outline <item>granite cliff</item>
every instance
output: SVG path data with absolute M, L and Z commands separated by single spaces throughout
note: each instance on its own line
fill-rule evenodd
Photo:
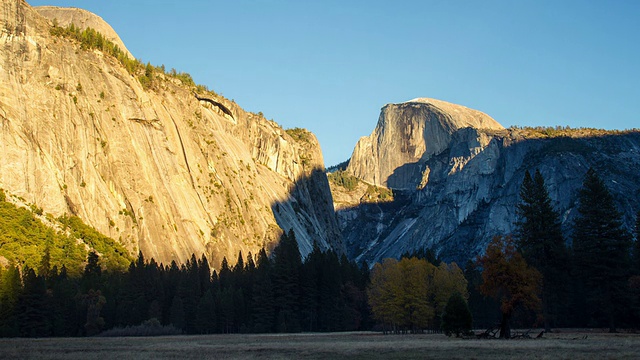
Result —
M 640 131 L 610 132 L 591 129 L 505 129 L 487 115 L 456 105 L 430 99 L 417 99 L 406 103 L 385 105 L 382 109 L 379 122 L 371 136 L 362 138 L 356 146 L 345 173 L 359 179 L 360 183 L 350 190 L 332 181 L 336 210 L 350 257 L 371 262 L 424 248 L 431 248 L 444 259 L 464 262 L 485 250 L 487 242 L 496 234 L 513 233 L 520 187 L 526 171 L 541 170 L 556 209 L 561 213 L 565 232 L 569 236 L 570 225 L 576 213 L 577 191 L 582 185 L 583 177 L 589 167 L 596 169 L 615 197 L 620 211 L 624 213 L 627 226 L 631 228 L 640 203 Z M 393 191 L 393 197 L 386 200 L 370 196 L 371 188 L 386 187 Z
M 154 257 L 158 262 L 183 261 L 193 254 L 206 254 L 213 265 L 219 264 L 223 256 L 235 260 L 239 251 L 256 253 L 262 247 L 273 248 L 282 230 L 294 229 L 303 255 L 311 251 L 314 242 L 325 248 L 344 250 L 332 205 L 330 189 L 324 171 L 322 155 L 317 139 L 304 129 L 286 130 L 259 115 L 244 111 L 234 102 L 163 72 L 152 72 L 152 86 L 143 86 L 138 75 L 130 72 L 115 58 L 98 50 L 84 48 L 78 41 L 51 35 L 54 17 L 61 23 L 79 21 L 78 27 L 111 28 L 98 17 L 76 9 L 33 9 L 24 1 L 0 0 L 0 155 L 0 188 L 42 208 L 53 215 L 74 214 L 101 232 L 121 242 L 133 254 L 142 251 L 147 258 Z

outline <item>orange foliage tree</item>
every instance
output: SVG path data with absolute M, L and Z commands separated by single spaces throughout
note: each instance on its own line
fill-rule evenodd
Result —
M 500 338 L 508 339 L 511 337 L 510 320 L 515 309 L 520 306 L 530 309 L 537 309 L 540 304 L 539 292 L 542 276 L 536 269 L 528 265 L 520 253 L 516 251 L 514 240 L 509 236 L 495 236 L 488 246 L 485 255 L 478 259 L 479 264 L 483 269 L 482 276 L 483 282 L 480 286 L 480 290 L 484 295 L 493 297 L 500 302 L 502 315 L 500 327 Z

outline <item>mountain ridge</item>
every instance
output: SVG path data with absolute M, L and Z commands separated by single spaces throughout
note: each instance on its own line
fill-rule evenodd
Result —
M 405 109 L 402 104 L 386 104 L 382 109 L 378 125 L 367 140 L 368 144 L 384 143 L 385 127 L 395 128 L 392 138 L 398 141 L 392 150 L 404 154 L 390 152 L 376 158 L 374 152 L 362 157 L 359 141 L 344 173 L 367 183 L 392 189 L 394 194 L 392 201 L 372 201 L 362 196 L 366 187 L 356 186 L 351 190 L 332 179 L 331 185 L 342 233 L 350 256 L 371 263 L 429 248 L 447 261 L 466 262 L 482 252 L 493 235 L 513 234 L 520 186 L 525 172 L 541 171 L 556 209 L 561 213 L 566 238 L 570 239 L 570 225 L 576 213 L 577 193 L 587 169 L 592 167 L 601 173 L 625 217 L 625 226 L 633 228 L 634 217 L 640 207 L 640 185 L 636 180 L 640 174 L 640 130 L 608 131 L 592 129 L 544 128 L 499 128 L 461 127 L 448 132 L 451 115 L 443 114 L 441 109 Z M 407 144 L 422 138 L 433 139 L 437 150 L 429 150 L 427 144 L 411 157 L 405 157 Z M 389 169 L 386 183 L 372 181 L 378 169 L 375 165 L 385 162 L 396 164 Z M 436 134 L 423 135 L 426 128 L 422 123 L 441 122 L 431 127 Z
M 142 251 L 147 258 L 155 258 L 158 262 L 185 261 L 194 253 L 207 255 L 212 264 L 220 264 L 222 258 L 235 259 L 241 250 L 244 254 L 275 246 L 282 231 L 293 229 L 303 256 L 311 251 L 313 244 L 343 252 L 319 145 L 314 135 L 305 131 L 304 141 L 295 138 L 274 122 L 245 111 L 236 104 L 189 82 L 190 77 L 167 74 L 147 65 L 128 70 L 115 58 L 97 49 L 88 48 L 79 41 L 51 35 L 52 24 L 23 1 L 1 0 L 0 20 L 5 25 L 0 36 L 0 147 L 3 157 L 0 167 L 0 187 L 42 208 L 57 217 L 65 213 L 77 215 L 86 223 L 123 244 L 133 254 Z M 195 98 L 194 90 L 232 111 L 232 117 L 212 103 Z M 326 201 L 315 203 L 310 196 L 319 192 Z

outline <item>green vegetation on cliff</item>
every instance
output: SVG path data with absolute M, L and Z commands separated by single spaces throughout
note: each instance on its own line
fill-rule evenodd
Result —
M 154 66 L 149 63 L 145 64 L 140 60 L 130 58 L 125 52 L 99 32 L 91 28 L 81 29 L 72 23 L 66 27 L 60 27 L 55 20 L 54 24 L 50 31 L 51 35 L 61 37 L 72 39 L 78 41 L 83 49 L 91 50 L 96 49 L 117 59 L 130 74 L 136 76 L 145 90 L 154 88 L 157 77 L 155 73 L 161 73 L 179 80 L 185 85 L 189 87 L 194 87 L 201 92 L 208 92 L 214 95 L 218 95 L 205 86 L 196 84 L 190 74 L 183 72 L 179 72 L 173 69 L 167 72 L 164 65 L 158 67 Z
M 87 254 L 87 245 L 102 255 L 104 267 L 123 270 L 127 267 L 131 259 L 124 247 L 113 240 L 99 233 L 94 229 L 83 223 L 79 218 L 63 216 L 57 221 L 50 216 L 46 216 L 53 226 L 48 226 L 35 215 L 41 214 L 42 210 L 34 206 L 30 209 L 19 207 L 12 203 L 7 201 L 5 193 L 0 189 L 0 256 L 23 268 L 27 267 L 38 271 L 48 255 L 48 263 L 51 268 L 57 266 L 59 270 L 64 266 L 70 275 L 79 275 L 82 271 Z M 61 230 L 54 229 L 59 226 Z
M 350 191 L 355 189 L 359 181 L 358 178 L 345 172 L 345 171 L 340 170 L 335 172 L 326 174 L 330 182 L 336 185 L 341 186 L 345 188 Z

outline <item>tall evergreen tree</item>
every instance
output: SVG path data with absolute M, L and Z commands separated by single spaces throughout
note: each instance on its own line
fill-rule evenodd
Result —
M 20 278 L 20 272 L 16 265 L 10 265 L 8 269 L 0 273 L 2 277 L 0 280 L 0 337 L 10 337 L 19 335 L 18 321 L 17 317 L 18 313 L 18 304 L 20 295 L 22 291 L 22 284 Z
M 82 290 L 86 292 L 91 289 L 96 290 L 100 288 L 102 271 L 100 263 L 100 258 L 98 254 L 94 251 L 90 251 L 87 258 L 87 264 L 85 267 L 82 277 Z
M 573 243 L 576 269 L 576 273 L 580 278 L 584 291 L 587 312 L 593 320 L 606 322 L 611 332 L 616 332 L 616 323 L 621 311 L 625 306 L 630 263 L 629 254 L 631 243 L 631 236 L 624 228 L 621 214 L 617 210 L 614 200 L 606 186 L 593 169 L 589 169 L 586 174 L 583 186 L 579 193 L 578 215 L 574 222 Z
M 297 241 L 294 233 L 291 229 L 287 234 L 282 235 L 280 242 L 273 252 L 274 261 L 273 266 L 273 275 L 274 295 L 276 307 L 276 330 L 279 332 L 296 332 L 300 331 L 300 327 L 298 315 L 299 306 L 300 286 L 299 280 L 302 263 Z
M 184 331 L 186 325 L 185 318 L 184 306 L 181 298 L 179 295 L 175 295 L 172 301 L 170 309 L 170 316 L 169 314 L 170 323 L 175 327 Z
M 275 318 L 275 303 L 274 292 L 272 284 L 272 264 L 264 249 L 259 252 L 255 276 L 255 280 L 253 288 L 253 299 L 252 303 L 253 315 L 254 331 L 259 333 L 266 332 L 272 332 Z
M 43 276 L 37 275 L 33 269 L 25 268 L 23 279 L 24 286 L 23 290 L 19 297 L 19 314 L 18 318 L 20 326 L 20 332 L 23 337 L 40 337 L 49 336 L 51 332 L 51 325 L 49 316 L 49 312 L 51 311 L 49 298 L 46 291 L 45 280 Z
M 210 334 L 215 332 L 216 324 L 216 315 L 215 302 L 211 290 L 207 290 L 203 296 L 200 299 L 198 303 L 197 308 L 196 328 L 198 333 Z
M 460 293 L 455 293 L 450 296 L 444 310 L 441 327 L 446 336 L 454 335 L 457 337 L 470 333 L 472 329 L 472 325 L 473 321 L 471 312 L 465 299 Z
M 634 265 L 635 275 L 640 275 L 640 212 L 639 210 L 636 216 L 635 232 L 634 255 Z
M 533 179 L 528 171 L 526 172 L 520 191 L 520 202 L 517 207 L 519 219 L 516 224 L 517 230 L 518 250 L 529 264 L 537 269 L 543 275 L 542 298 L 542 307 L 545 330 L 550 331 L 553 323 L 555 324 L 559 313 L 563 312 L 560 306 L 565 303 L 566 294 L 563 289 L 567 281 L 566 274 L 568 269 L 566 265 L 568 258 L 561 227 L 560 217 L 553 207 L 540 170 L 536 170 Z

